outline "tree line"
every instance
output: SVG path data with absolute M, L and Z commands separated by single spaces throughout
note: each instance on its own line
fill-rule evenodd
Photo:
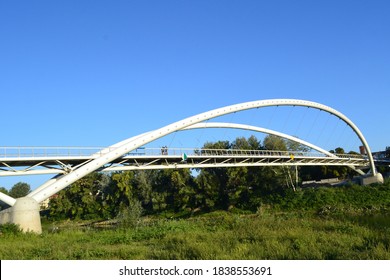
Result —
M 23 197 L 30 193 L 31 189 L 30 185 L 26 183 L 22 182 L 18 182 L 9 190 L 3 187 L 0 187 L 0 192 L 4 193 L 14 198 L 18 198 Z
M 267 197 L 276 193 L 280 194 L 296 189 L 297 185 L 295 178 L 302 180 L 315 180 L 336 177 L 341 179 L 355 175 L 346 167 L 266 167 L 259 167 L 203 168 L 198 170 L 178 169 L 144 170 L 107 173 L 95 172 L 82 178 L 63 190 L 51 197 L 48 211 L 51 218 L 56 219 L 89 219 L 100 218 L 105 219 L 117 217 L 124 209 L 136 208 L 145 213 L 157 213 L 167 211 L 188 211 L 192 212 L 199 211 L 227 210 L 233 207 L 245 210 L 255 211 Z M 269 135 L 262 142 L 254 136 L 237 138 L 232 142 L 226 141 L 208 142 L 204 144 L 203 149 L 235 149 L 258 150 L 308 151 L 306 146 L 275 136 Z M 344 153 L 344 149 L 338 148 L 333 152 Z

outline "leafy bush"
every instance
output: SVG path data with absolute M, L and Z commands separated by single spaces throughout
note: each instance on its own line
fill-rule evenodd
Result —
M 22 231 L 19 226 L 19 225 L 11 223 L 0 224 L 0 234 L 11 235 L 17 235 L 21 233 L 22 233 Z
M 143 210 L 142 206 L 140 202 L 136 200 L 132 200 L 131 202 L 130 200 L 130 205 L 121 209 L 118 215 L 118 222 L 121 228 L 133 228 L 137 227 L 140 221 L 141 215 L 142 217 Z

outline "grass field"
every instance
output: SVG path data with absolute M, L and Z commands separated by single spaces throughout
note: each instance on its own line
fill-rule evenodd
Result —
M 179 219 L 156 217 L 142 217 L 136 225 L 128 228 L 122 226 L 104 229 L 74 222 L 44 223 L 44 233 L 40 235 L 20 233 L 3 225 L 1 233 L 0 259 L 13 259 L 24 260 L 42 259 L 47 260 L 53 259 L 66 260 L 90 259 L 94 260 L 105 259 L 201 259 L 205 260 L 222 259 L 351 259 L 390 259 L 390 214 L 387 210 L 363 211 L 359 212 L 347 210 L 332 211 L 328 206 L 316 211 L 276 211 L 263 206 L 256 214 L 244 214 L 219 211 L 188 218 Z

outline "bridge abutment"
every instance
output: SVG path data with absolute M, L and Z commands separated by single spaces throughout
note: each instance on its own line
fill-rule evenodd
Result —
M 372 184 L 377 183 L 382 184 L 384 183 L 384 179 L 381 173 L 377 173 L 374 175 L 371 174 L 366 176 L 361 177 L 361 185 L 363 185 L 363 186 Z
M 19 225 L 21 229 L 25 232 L 32 232 L 40 234 L 42 231 L 40 213 L 40 207 L 37 201 L 32 198 L 28 197 L 21 197 L 23 198 L 18 198 L 13 206 L 0 212 L 0 223 L 3 224 L 7 223 L 11 223 Z

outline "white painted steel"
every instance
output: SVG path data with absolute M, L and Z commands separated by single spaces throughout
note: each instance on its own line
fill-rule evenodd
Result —
M 32 197 L 37 193 L 43 190 L 47 187 L 54 183 L 59 179 L 64 176 L 63 173 L 62 175 L 58 175 L 51 179 L 46 182 L 28 194 L 27 197 Z
M 35 169 L 28 170 L 8 171 L 4 171 L 0 172 L 0 177 L 20 176 L 35 175 L 46 175 L 55 174 L 66 173 L 65 171 L 61 169 L 51 168 L 52 169 L 47 169 L 33 170 Z
M 76 170 L 64 176 L 55 182 L 35 194 L 33 197 L 37 202 L 41 202 L 86 175 L 98 169 L 106 164 L 127 153 L 155 140 L 177 131 L 184 129 L 190 126 L 213 118 L 232 113 L 257 108 L 276 106 L 298 106 L 315 108 L 329 113 L 338 117 L 350 126 L 360 139 L 367 152 L 372 174 L 376 175 L 376 170 L 370 148 L 365 138 L 356 125 L 343 114 L 332 108 L 319 103 L 309 101 L 292 99 L 271 99 L 269 100 L 262 100 L 237 104 L 212 110 L 187 118 L 142 135 L 138 137 L 134 137 L 131 141 L 123 141 L 115 145 L 115 148 L 102 156 L 82 166 Z
M 13 198 L 1 192 L 0 193 L 0 201 L 2 201 L 7 204 L 11 206 L 13 206 L 15 204 L 16 200 Z

